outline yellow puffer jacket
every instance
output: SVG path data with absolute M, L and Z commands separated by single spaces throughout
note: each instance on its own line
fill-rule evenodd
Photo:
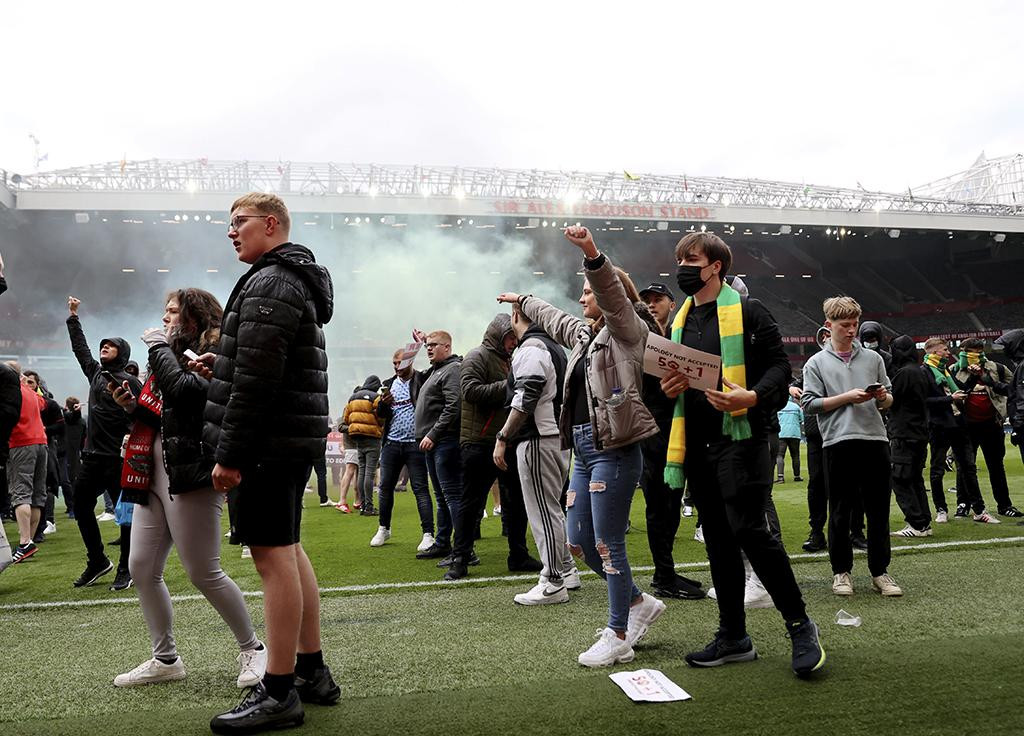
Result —
M 376 393 L 381 384 L 377 376 L 370 376 L 365 383 L 354 392 L 345 407 L 342 424 L 341 431 L 350 435 L 354 435 L 381 438 L 382 434 L 383 422 L 377 415 L 376 411 L 380 401 L 380 396 Z

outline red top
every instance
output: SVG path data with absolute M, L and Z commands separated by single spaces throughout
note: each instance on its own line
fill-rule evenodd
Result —
M 995 409 L 992 402 L 986 392 L 980 391 L 969 394 L 966 401 L 965 410 L 966 420 L 972 423 L 990 421 L 996 417 Z
M 45 399 L 26 385 L 21 384 L 22 402 L 21 411 L 18 423 L 11 433 L 9 443 L 10 448 L 47 444 L 47 438 L 40 411 L 46 407 Z

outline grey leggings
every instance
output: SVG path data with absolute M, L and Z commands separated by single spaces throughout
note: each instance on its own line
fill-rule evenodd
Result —
M 175 658 L 177 651 L 172 631 L 173 613 L 171 600 L 162 574 L 172 545 L 177 547 L 179 558 L 191 581 L 214 607 L 233 632 L 241 651 L 250 650 L 258 646 L 258 640 L 241 592 L 235 583 L 220 566 L 221 517 L 224 494 L 210 488 L 169 496 L 168 479 L 161 462 L 157 462 L 147 505 L 136 505 L 132 524 L 129 566 L 151 638 L 154 658 Z M 154 446 L 154 458 L 162 458 L 159 438 Z
M 358 451 L 359 461 L 357 479 L 357 491 L 359 495 L 361 505 L 363 510 L 372 510 L 374 506 L 374 479 L 380 457 L 381 447 L 381 439 L 363 435 L 349 435 L 349 443 L 347 447 Z

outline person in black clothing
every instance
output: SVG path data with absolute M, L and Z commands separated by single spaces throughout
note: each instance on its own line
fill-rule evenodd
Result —
M 64 408 L 65 432 L 65 465 L 64 476 L 67 480 L 67 485 L 63 486 L 68 518 L 74 520 L 74 488 L 80 471 L 82 451 L 85 445 L 87 429 L 87 421 L 81 414 L 82 405 L 77 397 L 71 396 L 66 399 Z
M 799 676 L 807 676 L 824 666 L 826 657 L 819 641 L 817 625 L 807 617 L 804 602 L 784 547 L 769 531 L 764 512 L 772 485 L 772 465 L 767 442 L 768 418 L 784 405 L 791 371 L 778 327 L 768 310 L 756 299 L 742 298 L 722 281 L 732 262 L 731 250 L 721 238 L 710 233 L 693 233 L 682 238 L 676 247 L 677 281 L 687 298 L 685 320 L 677 314 L 681 344 L 716 355 L 723 353 L 720 331 L 720 309 L 734 315 L 737 302 L 742 316 L 742 357 L 747 387 L 722 378 L 723 390 L 691 391 L 686 375 L 673 371 L 662 377 L 661 388 L 672 399 L 682 394 L 685 434 L 682 469 L 700 513 L 719 611 L 719 628 L 712 642 L 703 650 L 685 655 L 690 666 L 712 666 L 755 659 L 757 654 L 745 628 L 743 552 L 782 615 L 793 644 L 792 670 Z M 675 437 L 670 437 L 670 452 L 675 447 Z
M 111 382 L 103 375 L 112 376 L 119 386 L 127 380 L 134 394 L 140 391 L 141 383 L 123 370 L 130 358 L 130 345 L 121 337 L 101 339 L 98 362 L 91 354 L 78 314 L 81 301 L 74 297 L 68 297 L 69 314 L 67 324 L 73 352 L 90 383 L 89 396 L 89 425 L 74 500 L 74 512 L 88 556 L 85 570 L 74 582 L 75 587 L 89 586 L 114 567 L 106 555 L 94 513 L 96 501 L 107 490 L 114 500 L 119 496 L 122 465 L 120 453 L 123 439 L 130 429 L 130 419 L 114 400 L 108 387 Z M 129 550 L 127 534 L 123 534 L 118 569 L 127 575 Z
M 643 381 L 643 398 L 660 431 L 641 442 L 644 465 L 640 480 L 640 486 L 644 494 L 648 541 L 655 569 L 652 580 L 652 591 L 659 596 L 684 599 L 700 599 L 706 595 L 700 583 L 676 573 L 673 554 L 674 540 L 680 524 L 683 490 L 670 488 L 664 481 L 664 471 L 674 406 L 675 402 L 661 391 L 655 376 L 645 374 Z M 675 297 L 665 284 L 654 282 L 638 293 L 650 311 L 645 315 L 636 310 L 647 323 L 651 332 L 663 337 L 669 337 L 669 323 L 675 308 Z
M 967 499 L 956 509 L 956 517 L 968 517 L 973 506 L 975 514 L 981 515 L 984 510 L 984 503 L 981 496 L 975 460 L 961 415 L 961 406 L 968 396 L 949 374 L 945 367 L 950 355 L 947 343 L 942 338 L 931 338 L 924 343 L 926 365 L 921 369 L 929 379 L 928 384 L 929 390 L 927 400 L 929 426 L 930 482 L 933 503 L 936 511 L 935 523 L 944 523 L 948 521 L 948 510 L 943 485 L 947 452 L 952 450 L 958 469 L 958 496 Z
M 1015 367 L 1007 404 L 1007 412 L 1011 427 L 1011 443 L 1019 448 L 1022 462 L 1024 462 L 1024 327 L 1008 331 L 994 341 L 994 345 L 1001 348 L 1006 356 L 1012 361 Z
M 892 380 L 895 369 L 893 358 L 893 354 L 885 349 L 884 342 L 884 331 L 881 325 L 877 322 L 869 320 L 861 323 L 858 332 L 858 338 L 865 349 L 872 350 L 878 353 L 883 359 L 886 375 Z
M 284 202 L 274 194 L 250 193 L 232 203 L 228 233 L 239 259 L 251 267 L 237 282 L 225 306 L 217 353 L 204 353 L 188 367 L 210 377 L 203 441 L 214 451 L 213 486 L 224 493 L 237 487 L 236 534 L 249 547 L 264 588 L 264 612 L 269 655 L 265 677 L 235 708 L 211 719 L 213 733 L 247 733 L 302 724 L 304 716 L 303 703 L 335 704 L 341 695 L 322 656 L 320 630 L 319 593 L 315 572 L 300 542 L 301 500 L 313 460 L 324 455 L 328 425 L 327 360 L 323 327 L 333 315 L 333 286 L 329 272 L 317 263 L 309 248 L 289 242 L 290 217 Z
M 923 474 L 928 448 L 928 426 L 927 397 L 929 392 L 928 379 L 921 369 L 918 354 L 914 340 L 905 334 L 892 340 L 892 389 L 893 403 L 889 410 L 887 430 L 890 441 L 893 486 L 897 502 L 904 514 L 906 525 L 903 529 L 892 533 L 894 537 L 923 537 L 932 535 L 930 512 Z

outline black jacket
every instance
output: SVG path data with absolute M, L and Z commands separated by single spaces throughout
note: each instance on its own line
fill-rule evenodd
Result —
M 460 430 L 460 443 L 494 444 L 497 432 L 503 427 L 508 416 L 508 411 L 505 406 L 506 384 L 510 369 L 510 357 L 504 347 L 504 337 L 512 331 L 510 315 L 500 312 L 488 325 L 481 344 L 467 352 L 463 359 L 460 374 L 461 407 Z
M 85 419 L 80 411 L 64 409 L 65 429 L 65 447 L 68 477 L 73 483 L 77 478 L 80 466 L 81 456 L 86 438 L 87 424 Z
M 20 385 L 20 377 L 15 370 L 3 363 L 0 363 L 0 465 L 5 464 L 8 456 L 8 445 L 10 434 L 19 421 L 22 402 L 22 397 Z
M 204 441 L 214 450 L 216 462 L 233 469 L 264 461 L 311 461 L 324 455 L 329 422 L 327 360 L 322 327 L 333 315 L 333 287 L 329 271 L 316 263 L 311 251 L 301 245 L 286 243 L 261 256 L 238 281 L 225 307 L 218 349 L 205 411 Z
M 377 415 L 382 421 L 383 426 L 382 431 L 382 441 L 387 441 L 393 417 L 393 409 L 391 404 L 380 401 L 377 407 Z M 426 379 L 426 372 L 413 370 L 409 380 L 410 400 L 415 407 L 421 388 Z M 383 381 L 383 385 L 389 392 L 397 376 L 393 376 Z
M 788 402 L 788 388 L 791 378 L 791 369 L 777 324 L 767 308 L 757 299 L 741 298 L 741 305 L 744 328 L 743 338 L 747 388 L 757 393 L 758 403 L 747 411 L 752 437 L 766 438 L 775 419 L 775 413 Z M 720 356 L 720 337 L 716 303 L 711 303 L 691 308 L 684 327 L 683 344 Z M 685 391 L 688 435 L 712 440 L 721 436 L 722 413 L 711 407 L 703 393 L 698 391 Z
M 1018 328 L 1005 333 L 993 342 L 1003 347 L 1004 354 L 1012 360 L 1016 366 L 1013 377 L 1012 386 L 1008 398 L 1007 411 L 1011 426 L 1016 434 L 1024 433 L 1024 328 Z
M 888 412 L 889 416 L 887 430 L 890 439 L 924 442 L 928 440 L 928 422 L 927 399 L 929 393 L 928 378 L 921 370 L 914 341 L 909 336 L 899 336 L 891 344 L 893 360 L 892 368 L 894 372 L 891 378 L 893 402 Z
M 929 427 L 940 429 L 955 429 L 963 427 L 962 417 L 954 414 L 953 408 L 954 400 L 936 381 L 932 370 L 926 365 L 922 365 L 919 369 L 927 379 L 928 391 L 926 399 L 929 423 Z
M 461 427 L 460 417 L 461 411 L 461 393 L 460 378 L 462 357 L 457 355 L 452 355 L 440 363 L 434 364 L 424 372 L 424 382 L 416 402 L 416 438 L 418 442 L 428 435 L 435 444 L 441 440 L 450 437 L 458 439 Z
M 182 367 L 171 348 L 165 343 L 158 343 L 149 348 L 149 366 L 156 387 L 163 401 L 160 419 L 160 428 L 164 467 L 168 474 L 170 495 L 212 487 L 211 473 L 214 465 L 213 449 L 202 442 L 205 409 L 209 382 L 197 374 Z
M 118 348 L 118 356 L 113 360 L 104 364 L 94 358 L 90 350 L 78 316 L 73 314 L 66 319 L 73 352 L 84 374 L 90 383 L 88 403 L 89 418 L 85 452 L 116 457 L 120 455 L 123 438 L 130 431 L 131 419 L 115 401 L 107 389 L 108 382 L 100 373 L 105 370 L 110 372 L 119 382 L 128 381 L 133 393 L 138 396 L 142 386 L 137 378 L 125 372 L 124 368 L 130 359 L 130 346 L 124 339 L 117 337 L 103 339 L 99 343 L 110 342 Z

